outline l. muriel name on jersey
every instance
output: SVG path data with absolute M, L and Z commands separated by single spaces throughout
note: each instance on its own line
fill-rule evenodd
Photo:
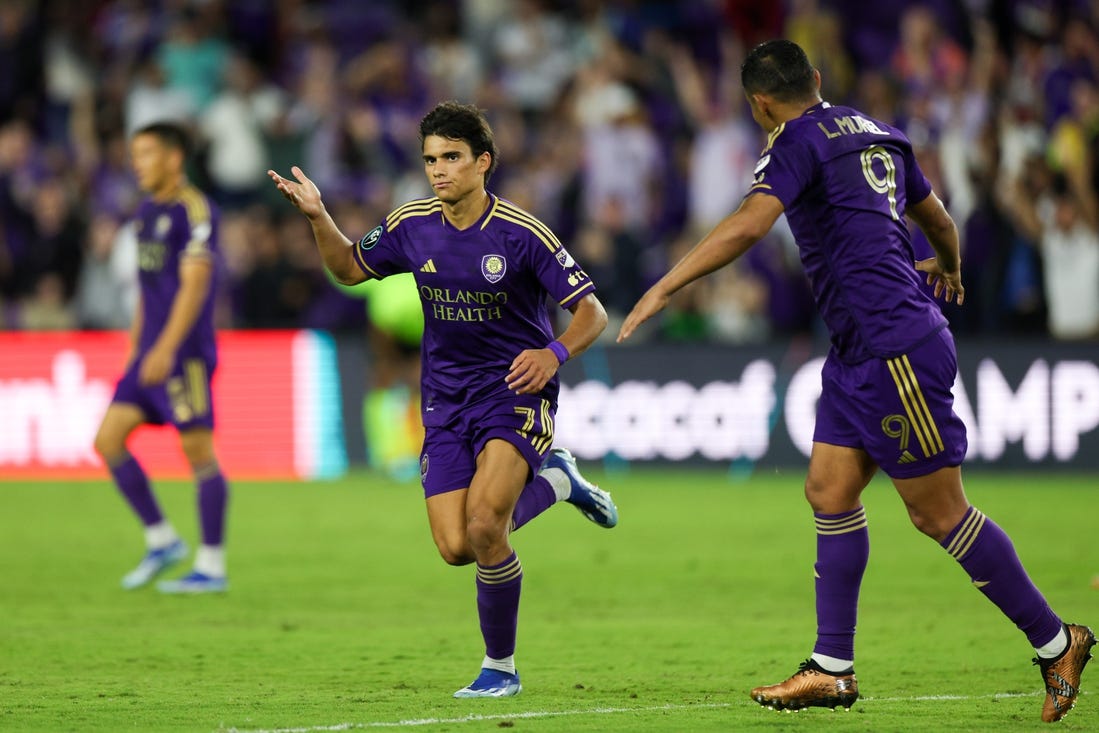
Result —
M 833 120 L 817 123 L 819 129 L 830 139 L 848 134 L 869 133 L 880 135 L 888 135 L 889 133 L 879 128 L 875 122 L 862 116 L 853 115 L 834 118 Z M 825 126 L 828 121 L 835 126 L 834 132 Z

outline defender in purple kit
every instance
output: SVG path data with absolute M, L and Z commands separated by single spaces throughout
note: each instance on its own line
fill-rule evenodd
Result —
M 751 698 L 772 709 L 851 706 L 859 696 L 854 667 L 854 639 L 858 594 L 869 553 L 867 518 L 859 497 L 879 466 L 891 478 L 916 528 L 939 542 L 970 576 L 974 585 L 1023 631 L 1035 650 L 1047 692 L 1042 720 L 1059 721 L 1075 704 L 1081 674 L 1096 638 L 1087 626 L 1063 623 L 1027 576 L 1007 535 L 964 497 L 960 467 L 966 452 L 965 426 L 953 411 L 952 388 L 957 371 L 954 343 L 939 307 L 922 287 L 920 271 L 937 299 L 964 301 L 957 228 L 924 176 L 903 133 L 856 110 L 821 101 L 819 74 L 796 43 L 777 39 L 752 49 L 742 67 L 742 83 L 756 121 L 769 135 L 741 208 L 724 220 L 642 297 L 624 322 L 617 340 L 627 339 L 640 324 L 660 311 L 679 288 L 737 259 L 786 213 L 819 310 L 831 334 L 831 348 L 822 371 L 822 389 L 805 491 L 815 517 L 817 533 L 816 589 L 817 637 L 812 656 L 784 683 L 752 689 Z M 922 228 L 937 256 L 915 263 L 905 216 Z
M 589 277 L 543 222 L 484 188 L 497 162 L 495 141 L 486 119 L 476 107 L 449 102 L 436 106 L 421 120 L 420 135 L 425 172 L 436 196 L 401 205 L 356 243 L 343 236 L 326 211 L 317 188 L 298 167 L 291 168 L 297 183 L 268 171 L 277 188 L 309 219 L 323 262 L 336 279 L 347 285 L 412 271 L 426 320 L 422 345 L 422 415 L 426 434 L 421 455 L 421 475 L 432 534 L 442 558 L 451 565 L 476 564 L 477 605 L 486 651 L 479 676 L 454 697 L 503 697 L 521 691 L 514 655 L 522 569 L 508 535 L 559 500 L 574 504 L 588 519 L 604 527 L 615 527 L 619 515 L 609 495 L 582 478 L 569 451 L 552 448 L 561 363 L 588 348 L 607 325 L 607 317 Z M 547 297 L 573 314 L 567 329 L 555 339 L 547 306 Z
M 138 566 L 121 580 L 124 589 L 140 588 L 186 557 L 189 549 L 160 511 L 145 471 L 125 446 L 131 433 L 142 424 L 171 424 L 177 429 L 184 453 L 193 470 L 198 487 L 198 504 L 202 536 L 192 572 L 180 579 L 159 582 L 158 588 L 165 593 L 223 592 L 227 588 L 223 539 L 228 487 L 216 460 L 213 442 L 214 415 L 210 384 L 218 359 L 213 321 L 215 260 L 217 251 L 217 213 L 209 200 L 185 178 L 188 143 L 184 130 L 172 123 L 154 123 L 135 132 L 131 145 L 132 163 L 140 188 L 149 195 L 139 206 L 133 223 L 138 240 L 140 301 L 131 329 L 132 350 L 95 439 L 95 447 L 111 471 L 118 488 L 145 527 L 147 553 Z

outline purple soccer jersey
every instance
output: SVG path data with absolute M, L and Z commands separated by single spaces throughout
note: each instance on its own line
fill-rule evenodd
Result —
M 135 358 L 117 384 L 113 401 L 135 405 L 141 408 L 147 421 L 154 424 L 170 423 L 181 429 L 196 427 L 214 428 L 214 414 L 209 384 L 217 362 L 213 311 L 215 287 L 211 287 L 195 324 L 179 346 L 171 373 L 163 384 L 146 386 L 139 383 L 140 359 L 152 346 L 165 326 L 180 285 L 179 264 L 184 257 L 216 257 L 217 215 L 208 199 L 193 186 L 186 186 L 175 200 L 161 203 L 146 198 L 136 212 L 134 226 L 138 240 L 139 278 L 142 306 L 142 326 Z
M 465 406 L 510 395 L 504 380 L 515 357 L 523 350 L 544 348 L 554 339 L 546 297 L 568 309 L 596 287 L 545 224 L 513 204 L 490 194 L 490 205 L 477 222 L 462 231 L 455 228 L 442 215 L 442 202 L 436 198 L 414 200 L 396 209 L 354 246 L 354 257 L 367 276 L 378 279 L 402 272 L 413 272 L 425 317 L 422 351 L 422 412 L 425 427 L 450 426 Z M 540 394 L 555 407 L 560 384 L 556 375 Z
M 139 340 L 139 353 L 144 354 L 154 343 L 166 324 L 180 284 L 179 267 L 181 259 L 194 256 L 212 258 L 216 256 L 217 238 L 217 213 L 210 201 L 196 187 L 188 185 L 183 188 L 176 199 L 163 203 L 147 198 L 139 205 L 134 222 L 139 254 L 139 280 L 142 303 L 142 328 Z M 216 362 L 216 349 L 213 319 L 215 289 L 212 285 L 201 311 L 191 331 L 181 343 L 177 354 L 179 362 L 190 358 L 202 358 L 211 368 Z
M 835 352 L 843 362 L 854 363 L 871 357 L 888 358 L 898 356 L 948 324 L 938 305 L 921 289 L 910 237 L 904 218 L 906 204 L 923 201 L 932 189 L 916 162 L 910 142 L 901 131 L 866 116 L 854 109 L 821 103 L 772 131 L 755 169 L 755 179 L 747 195 L 760 193 L 773 195 L 782 202 L 819 310 L 829 330 Z

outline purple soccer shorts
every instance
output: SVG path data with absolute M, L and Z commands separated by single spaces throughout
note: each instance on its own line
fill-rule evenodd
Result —
M 439 494 L 469 487 L 476 468 L 476 458 L 490 439 L 501 439 L 513 445 L 521 454 L 530 468 L 529 480 L 537 473 L 553 441 L 555 405 L 540 395 L 513 395 L 504 398 L 487 401 L 467 407 L 458 412 L 455 420 L 444 427 L 427 427 L 420 460 L 421 480 L 426 498 Z
M 944 467 L 961 465 L 967 450 L 966 428 L 960 418 L 954 413 L 952 389 L 958 371 L 953 336 L 945 327 L 906 354 L 886 359 L 874 358 L 855 364 L 843 364 L 830 353 L 822 370 L 822 393 L 818 405 L 814 441 L 864 450 L 892 478 L 912 478 L 928 474 Z
M 144 386 L 139 383 L 138 374 L 141 359 L 135 359 L 117 383 L 112 402 L 131 404 L 141 409 L 148 423 L 156 425 L 171 424 L 181 431 L 194 428 L 214 428 L 214 411 L 210 386 L 215 366 L 200 358 L 180 358 L 165 382 L 157 385 Z

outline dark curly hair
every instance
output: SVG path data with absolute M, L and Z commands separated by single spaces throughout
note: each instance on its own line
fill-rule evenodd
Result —
M 462 104 L 455 101 L 447 101 L 438 104 L 424 116 L 419 125 L 421 150 L 426 137 L 433 135 L 453 140 L 467 142 L 475 158 L 486 152 L 490 154 L 491 160 L 485 175 L 486 184 L 496 168 L 498 155 L 493 133 L 482 111 L 473 104 Z

